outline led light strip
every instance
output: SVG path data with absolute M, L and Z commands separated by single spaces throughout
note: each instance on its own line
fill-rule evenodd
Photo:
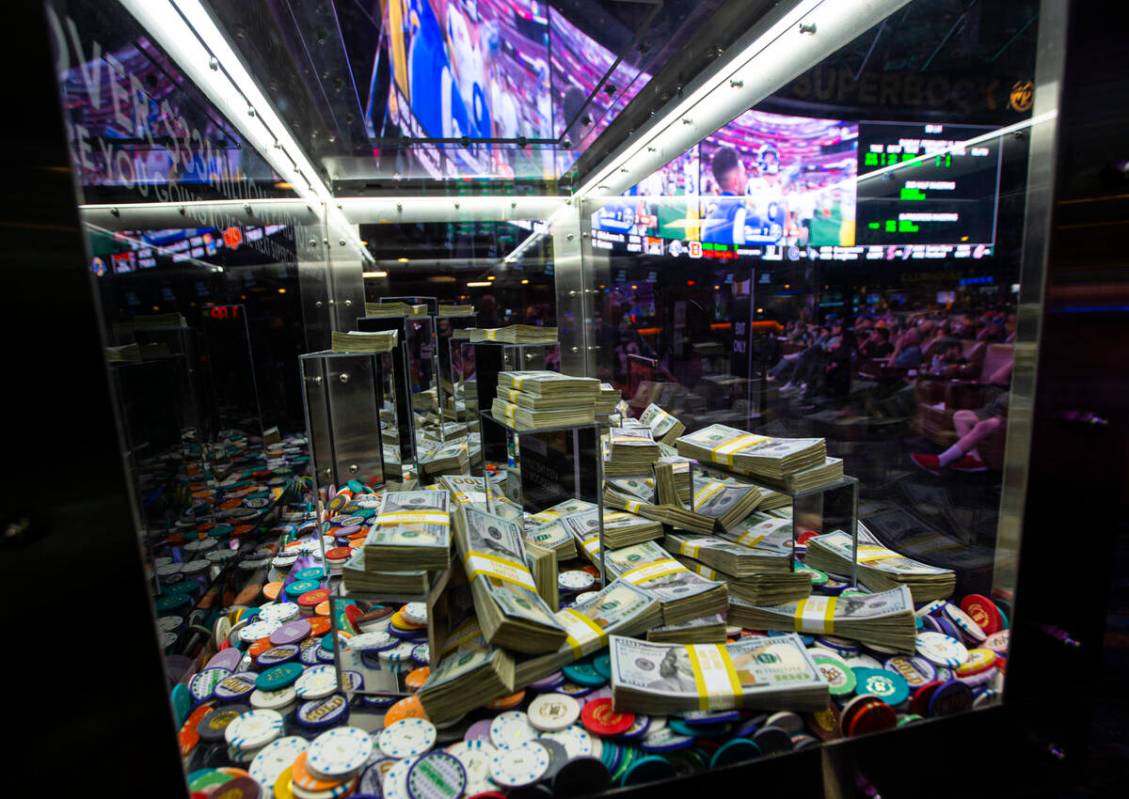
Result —
M 153 39 L 175 62 L 186 75 L 255 148 L 281 178 L 290 184 L 301 198 L 326 203 L 329 216 L 329 227 L 347 238 L 348 242 L 366 261 L 372 260 L 360 239 L 333 204 L 333 195 L 274 109 L 273 105 L 261 91 L 229 44 L 227 39 L 198 0 L 119 0 Z
M 681 97 L 672 101 L 595 169 L 576 192 L 577 197 L 617 195 L 666 164 L 784 85 L 789 80 L 825 59 L 828 54 L 845 45 L 906 4 L 909 0 L 795 0 L 776 6 L 725 54 L 692 82 Z

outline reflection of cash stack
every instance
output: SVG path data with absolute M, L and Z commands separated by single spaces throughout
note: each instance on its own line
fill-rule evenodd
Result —
M 357 330 L 364 332 L 387 331 L 397 331 L 399 338 L 397 346 L 393 349 L 391 361 L 392 372 L 391 376 L 381 373 L 381 380 L 389 380 L 393 393 L 394 422 L 399 458 L 399 462 L 403 465 L 416 462 L 414 421 L 411 403 L 411 384 L 409 371 L 406 340 L 409 333 L 410 324 L 407 316 L 367 316 L 357 319 Z
M 490 409 L 497 395 L 498 373 L 508 370 L 522 370 L 533 364 L 532 358 L 537 358 L 537 368 L 543 367 L 546 351 L 557 343 L 511 343 L 493 340 L 472 340 L 475 362 L 476 407 L 481 411 Z M 482 425 L 482 449 L 485 462 L 502 463 L 507 461 L 506 432 L 493 425 Z

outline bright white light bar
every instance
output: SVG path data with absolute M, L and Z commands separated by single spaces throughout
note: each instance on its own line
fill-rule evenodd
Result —
M 340 214 L 332 204 L 333 196 L 266 96 L 262 93 L 221 31 L 198 0 L 119 0 L 153 39 L 226 118 L 231 122 L 283 180 L 290 183 L 299 197 L 329 203 L 328 211 L 331 215 Z M 362 258 L 368 259 L 367 252 L 354 232 L 349 230 L 348 245 L 354 247 Z M 344 219 L 335 227 L 345 230 Z
M 617 195 L 666 164 L 800 74 L 824 60 L 828 54 L 844 46 L 907 3 L 909 0 L 793 0 L 779 3 L 686 88 L 593 171 L 576 193 L 578 197 Z
M 370 272 L 363 272 L 362 274 L 364 279 L 371 279 L 384 278 L 388 277 L 388 271 L 372 271 Z
M 493 283 L 489 281 L 476 281 L 474 282 L 469 282 L 465 285 L 469 288 L 491 287 Z

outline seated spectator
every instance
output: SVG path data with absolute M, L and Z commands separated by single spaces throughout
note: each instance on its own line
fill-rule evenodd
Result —
M 893 355 L 893 363 L 896 367 L 908 369 L 915 369 L 920 366 L 924 356 L 921 346 L 921 336 L 917 328 L 910 328 L 899 340 Z
M 882 358 L 890 356 L 894 351 L 894 346 L 890 340 L 890 332 L 886 325 L 871 329 L 869 336 L 860 345 L 860 355 L 865 358 Z

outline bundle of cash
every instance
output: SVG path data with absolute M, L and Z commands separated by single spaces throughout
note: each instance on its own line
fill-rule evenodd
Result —
M 644 590 L 661 603 L 664 624 L 670 625 L 713 614 L 726 612 L 728 596 L 724 582 L 711 581 L 693 573 L 655 542 L 649 541 L 637 545 L 616 550 L 609 549 L 605 554 L 605 563 L 609 578 L 622 579 Z M 586 541 L 583 551 L 597 564 L 600 555 L 597 541 L 594 553 Z
M 445 444 L 421 453 L 419 459 L 419 467 L 423 476 L 433 478 L 447 474 L 465 474 L 469 469 L 470 457 L 468 443 L 464 440 Z
M 858 550 L 858 580 L 870 590 L 883 591 L 903 584 L 910 589 L 914 602 L 921 603 L 950 597 L 955 590 L 956 576 L 954 571 L 928 565 L 900 554 L 881 545 L 864 531 L 861 523 Z M 809 566 L 839 575 L 850 576 L 851 570 L 853 541 L 849 534 L 840 529 L 808 540 L 806 562 Z
M 525 539 L 524 546 L 527 565 L 533 577 L 538 595 L 542 598 L 549 609 L 555 613 L 559 608 L 558 562 L 555 550 L 537 545 Z
M 538 398 L 561 397 L 572 397 L 576 403 L 582 398 L 587 402 L 594 402 L 600 391 L 599 381 L 593 378 L 575 377 L 555 372 L 542 370 L 540 371 L 504 371 L 498 373 L 498 386 L 531 395 Z
M 609 550 L 621 548 L 661 538 L 664 532 L 661 523 L 624 511 L 605 511 L 603 517 L 604 525 L 604 542 Z M 598 551 L 599 521 L 599 510 L 595 509 L 562 517 L 561 523 L 580 545 L 589 546 L 591 541 L 595 540 Z
M 463 317 L 474 316 L 476 312 L 473 306 L 458 304 L 448 304 L 438 303 L 438 315 L 446 317 Z
M 595 410 L 598 415 L 605 416 L 614 413 L 617 405 L 622 398 L 619 390 L 609 383 L 600 382 L 600 391 L 596 399 L 596 406 Z
M 611 678 L 614 705 L 617 710 L 659 715 L 741 708 L 764 710 L 785 708 L 800 711 L 825 709 L 829 698 L 828 685 L 809 656 L 798 635 L 775 637 L 750 637 L 728 644 L 663 644 L 616 636 L 610 638 Z
M 365 302 L 365 315 L 371 317 L 405 317 L 409 315 L 411 308 L 405 303 L 399 302 L 377 303 L 369 303 Z
M 760 489 L 752 485 L 705 478 L 694 482 L 694 499 L 692 510 L 676 502 L 678 496 L 670 496 L 673 487 L 666 473 L 671 469 L 669 465 L 663 464 L 655 468 L 661 503 L 658 510 L 667 516 L 661 520 L 674 527 L 701 533 L 708 533 L 719 527 L 724 530 L 735 528 L 759 506 L 762 496 Z
M 520 524 L 469 506 L 458 508 L 456 515 L 456 543 L 472 589 L 475 609 L 485 638 L 490 644 L 529 654 L 554 651 L 564 642 L 566 634 L 537 592 L 537 586 L 527 565 Z
M 341 353 L 387 353 L 393 350 L 397 342 L 397 330 L 369 332 L 353 331 L 347 332 L 333 331 L 331 341 L 331 351 Z
M 446 492 L 424 491 L 390 491 L 385 494 L 383 506 L 364 544 L 364 551 L 369 564 L 378 565 L 381 570 L 397 571 L 446 568 L 450 562 L 450 529 L 449 496 Z
M 808 490 L 833 483 L 843 478 L 844 474 L 842 459 L 827 457 L 823 463 L 779 478 L 762 475 L 756 477 L 767 486 L 792 493 Z
M 477 620 L 471 618 L 449 635 L 445 649 L 441 652 L 418 696 L 429 719 L 434 723 L 441 724 L 458 719 L 471 710 L 514 692 L 514 658 L 504 650 L 490 645 L 480 631 Z
M 584 394 L 585 402 L 579 402 L 577 396 L 569 393 L 548 393 L 544 395 L 538 395 L 515 389 L 498 386 L 496 398 L 525 410 L 539 413 L 545 411 L 576 408 L 580 404 L 586 404 L 588 394 Z M 593 396 L 592 401 L 595 408 L 595 400 Z
M 895 589 L 871 594 L 845 594 L 841 596 L 814 596 L 776 606 L 755 606 L 735 598 L 731 599 L 728 617 L 731 623 L 756 630 L 775 630 L 837 636 L 906 653 L 914 653 L 916 633 L 913 599 L 908 587 L 903 585 Z
M 660 477 L 659 473 L 660 467 L 663 473 L 662 478 L 664 484 L 661 491 L 656 484 L 657 494 L 660 498 L 660 502 L 676 505 L 684 505 L 690 502 L 692 473 L 693 464 L 691 460 L 678 455 L 665 452 L 670 448 L 666 445 L 660 445 L 661 455 L 655 463 L 656 480 Z
M 655 440 L 670 445 L 674 445 L 675 440 L 685 432 L 686 428 L 684 424 L 674 416 L 670 414 L 652 402 L 644 411 L 640 417 L 640 421 L 650 429 Z
M 547 327 L 518 324 L 492 329 L 468 328 L 470 342 L 474 343 L 483 342 L 493 342 L 515 344 L 542 345 L 549 345 L 558 343 L 558 331 L 556 327 Z
M 736 598 L 750 604 L 759 605 L 776 605 L 799 600 L 809 596 L 812 590 L 811 573 L 803 570 L 758 572 L 741 578 L 725 574 L 685 555 L 675 554 L 676 559 L 694 573 L 711 580 L 726 582 L 731 604 Z
M 136 342 L 119 346 L 109 346 L 104 348 L 105 359 L 109 363 L 119 363 L 140 362 L 142 359 L 140 347 Z
M 786 439 L 769 437 L 746 432 L 720 424 L 714 424 L 690 434 L 684 435 L 677 439 L 676 444 L 679 453 L 685 456 L 726 467 L 738 473 L 779 480 L 793 473 L 823 464 L 826 459 L 826 444 L 823 438 Z
M 342 567 L 342 580 L 346 593 L 360 593 L 382 595 L 401 598 L 423 596 L 430 590 L 432 573 L 425 570 L 389 571 L 368 571 L 364 549 L 358 547 Z
M 693 535 L 671 532 L 664 537 L 664 547 L 673 554 L 685 556 L 701 562 L 723 573 L 740 579 L 757 573 L 790 571 L 787 549 L 782 554 L 768 547 L 760 550 L 754 547 L 748 547 L 718 537 Z
M 563 516 L 597 508 L 596 504 L 578 499 L 569 499 L 530 516 L 526 520 L 524 531 L 524 540 L 554 550 L 557 554 L 558 562 L 570 560 L 578 556 L 573 535 L 561 522 Z
M 605 463 L 605 475 L 613 476 L 637 475 L 651 471 L 653 464 L 660 456 L 659 448 L 653 439 L 649 429 L 640 426 L 615 428 L 610 430 L 607 441 Z
M 724 614 L 715 614 L 698 619 L 694 619 L 678 624 L 655 627 L 648 630 L 645 638 L 649 641 L 665 643 L 697 644 L 724 643 L 726 639 L 726 618 Z
M 720 531 L 717 536 L 724 540 L 750 549 L 758 557 L 756 571 L 791 571 L 791 556 L 793 547 L 792 522 L 790 518 L 781 518 L 757 512 L 750 515 L 731 530 Z
M 517 430 L 530 430 L 549 429 L 589 424 L 595 422 L 594 405 L 587 403 L 537 411 L 531 411 L 505 401 L 499 397 L 494 398 L 491 408 L 493 418 Z
M 518 660 L 516 665 L 515 688 L 522 688 L 561 669 L 565 665 L 606 647 L 609 635 L 638 635 L 662 622 L 659 602 L 644 591 L 626 582 L 616 580 L 586 600 L 555 613 L 556 620 L 569 632 L 566 641 L 556 652 Z

